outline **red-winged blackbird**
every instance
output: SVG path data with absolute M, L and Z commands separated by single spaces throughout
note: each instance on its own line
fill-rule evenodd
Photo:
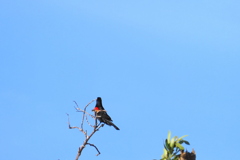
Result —
M 97 119 L 101 122 L 100 123 L 102 122 L 110 126 L 113 126 L 116 130 L 120 130 L 113 122 L 112 124 L 112 120 L 111 118 L 107 113 L 102 104 L 102 100 L 101 97 L 98 97 L 96 102 L 96 106 L 95 107 L 92 111 L 94 111 Z

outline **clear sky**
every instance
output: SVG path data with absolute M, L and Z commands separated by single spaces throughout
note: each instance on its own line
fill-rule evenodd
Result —
M 102 97 L 104 106 L 116 125 L 122 130 L 116 131 L 113 127 L 105 126 L 89 141 L 95 144 L 102 154 L 97 157 L 95 149 L 89 146 L 83 151 L 82 159 L 101 160 L 146 160 L 159 159 L 163 152 L 163 142 L 169 130 L 176 136 L 190 135 L 185 138 L 192 144 L 186 148 L 196 150 L 198 160 L 228 159 L 237 155 L 240 141 L 240 108 L 240 2 L 236 0 L 170 1 L 157 0 L 149 1 L 131 1 L 127 0 L 115 1 L 106 0 L 100 1 L 89 0 L 85 1 L 79 0 L 66 1 L 62 0 L 17 0 L 13 1 L 1 1 L 0 10 L 0 115 L 0 148 L 1 152 L 0 159 L 5 160 L 70 160 L 75 158 L 78 148 L 84 140 L 82 133 L 77 130 L 68 130 L 66 113 L 70 114 L 72 125 L 80 125 L 81 119 L 81 113 L 75 112 L 73 100 L 77 101 L 81 109 L 89 102 L 98 97 Z M 95 102 L 89 106 L 89 111 L 94 107 Z

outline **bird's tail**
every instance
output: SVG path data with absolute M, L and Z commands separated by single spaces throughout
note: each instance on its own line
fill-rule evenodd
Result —
M 113 122 L 112 125 L 116 130 L 120 130 Z
M 105 121 L 106 124 L 112 126 L 117 130 L 120 130 L 115 124 L 110 121 Z

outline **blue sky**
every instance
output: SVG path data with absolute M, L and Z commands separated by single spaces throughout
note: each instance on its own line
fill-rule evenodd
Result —
M 89 146 L 83 152 L 82 159 L 103 160 L 141 159 L 146 160 L 159 159 L 162 154 L 163 142 L 169 130 L 176 136 L 189 135 L 186 139 L 191 143 L 187 150 L 196 149 L 197 159 L 211 160 L 216 159 L 229 159 L 229 156 L 238 153 L 240 105 L 240 28 L 240 2 L 232 0 L 226 1 L 210 1 L 205 0 L 200 2 L 186 1 L 108 1 L 78 1 L 48 0 L 36 1 L 16 0 L 14 1 L 2 1 L 0 7 L 0 95 L 1 119 L 0 123 L 1 131 L 0 141 L 1 159 L 16 160 L 34 159 L 39 160 L 65 160 L 74 159 L 78 148 L 84 140 L 81 131 L 68 129 L 66 112 L 70 115 L 72 125 L 80 125 L 81 119 L 81 113 L 75 112 L 73 100 L 77 101 L 79 106 L 83 108 L 87 103 L 99 96 L 103 98 L 103 105 L 116 124 L 121 130 L 117 131 L 112 127 L 104 126 L 89 142 L 95 144 L 102 154 L 97 157 L 95 149 Z M 94 103 L 89 106 L 89 110 L 94 107 Z

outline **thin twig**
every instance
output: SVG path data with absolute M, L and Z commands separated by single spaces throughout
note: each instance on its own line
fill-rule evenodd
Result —
M 95 129 L 93 131 L 85 140 L 82 146 L 80 147 L 79 148 L 77 155 L 75 159 L 75 160 L 79 160 L 78 159 L 80 156 L 82 152 L 82 151 L 88 143 L 89 139 L 93 136 L 93 134 L 97 131 L 102 127 L 105 126 L 103 124 L 99 126 Z
M 81 127 L 83 129 L 84 118 L 85 116 L 85 112 L 84 110 L 82 118 Z M 73 102 L 76 104 L 76 105 L 78 109 L 78 105 L 76 101 Z M 76 108 L 76 107 L 75 106 L 75 108 Z
M 87 112 L 86 110 L 89 105 L 97 99 L 95 99 L 93 100 L 87 104 L 84 108 L 84 110 L 80 109 L 78 106 L 77 102 L 75 100 L 74 103 L 75 103 L 77 107 L 74 106 L 78 113 L 79 112 L 83 112 L 82 118 L 81 127 L 74 127 L 76 126 L 72 127 L 70 125 L 70 121 L 69 114 L 67 114 L 68 118 L 68 123 L 69 129 L 73 129 L 76 128 L 80 130 L 85 136 L 85 140 L 82 145 L 83 146 L 79 147 L 78 152 L 76 156 L 75 160 L 78 160 L 83 150 L 86 146 L 87 145 L 89 145 L 93 147 L 97 150 L 98 154 L 96 155 L 97 157 L 100 153 L 99 149 L 93 144 L 87 142 L 90 140 L 90 139 L 96 132 L 97 131 L 102 127 L 104 126 L 104 124 L 98 125 L 97 126 L 97 122 L 96 113 L 95 116 L 92 115 Z M 93 130 L 92 132 L 88 137 L 87 130 L 85 132 L 83 128 L 84 123 L 84 119 L 86 116 L 86 122 L 87 122 L 89 126 L 93 127 Z M 89 123 L 88 119 L 88 115 L 89 116 L 95 119 L 95 125 L 93 126 Z
M 67 114 L 68 118 L 68 123 L 69 129 L 75 129 L 76 128 L 80 130 L 78 131 L 81 131 L 86 137 L 87 135 L 87 134 L 82 128 L 74 126 L 73 127 L 70 125 L 70 121 L 69 114 Z
M 78 111 L 76 112 L 83 112 L 88 115 L 92 117 L 93 118 L 94 118 L 96 117 L 87 112 L 79 108 L 74 108 Z
M 90 124 L 90 121 L 89 123 L 88 119 L 86 115 L 86 120 L 89 126 L 93 127 L 94 129 L 94 126 Z
M 93 118 L 94 118 L 96 117 L 92 115 L 86 111 L 83 110 L 79 108 L 75 107 L 75 108 L 77 111 L 78 112 L 82 112 L 86 114 L 87 114 Z
M 78 105 L 76 101 L 73 102 L 75 103 L 77 107 L 74 108 L 78 111 L 84 112 L 83 113 L 81 125 L 81 130 L 84 131 L 83 127 L 85 115 L 86 113 L 93 118 L 96 118 L 94 116 L 86 112 L 87 107 L 93 102 L 97 99 L 95 99 L 93 100 L 87 104 L 84 108 L 84 110 L 80 110 L 82 109 L 78 108 Z M 86 122 L 89 124 L 90 124 L 88 121 Z M 86 115 L 86 119 L 87 121 L 87 117 Z
M 93 144 L 89 143 L 86 143 L 89 145 L 95 147 L 96 151 L 97 149 L 98 154 L 95 155 L 97 156 L 101 154 L 97 147 Z

